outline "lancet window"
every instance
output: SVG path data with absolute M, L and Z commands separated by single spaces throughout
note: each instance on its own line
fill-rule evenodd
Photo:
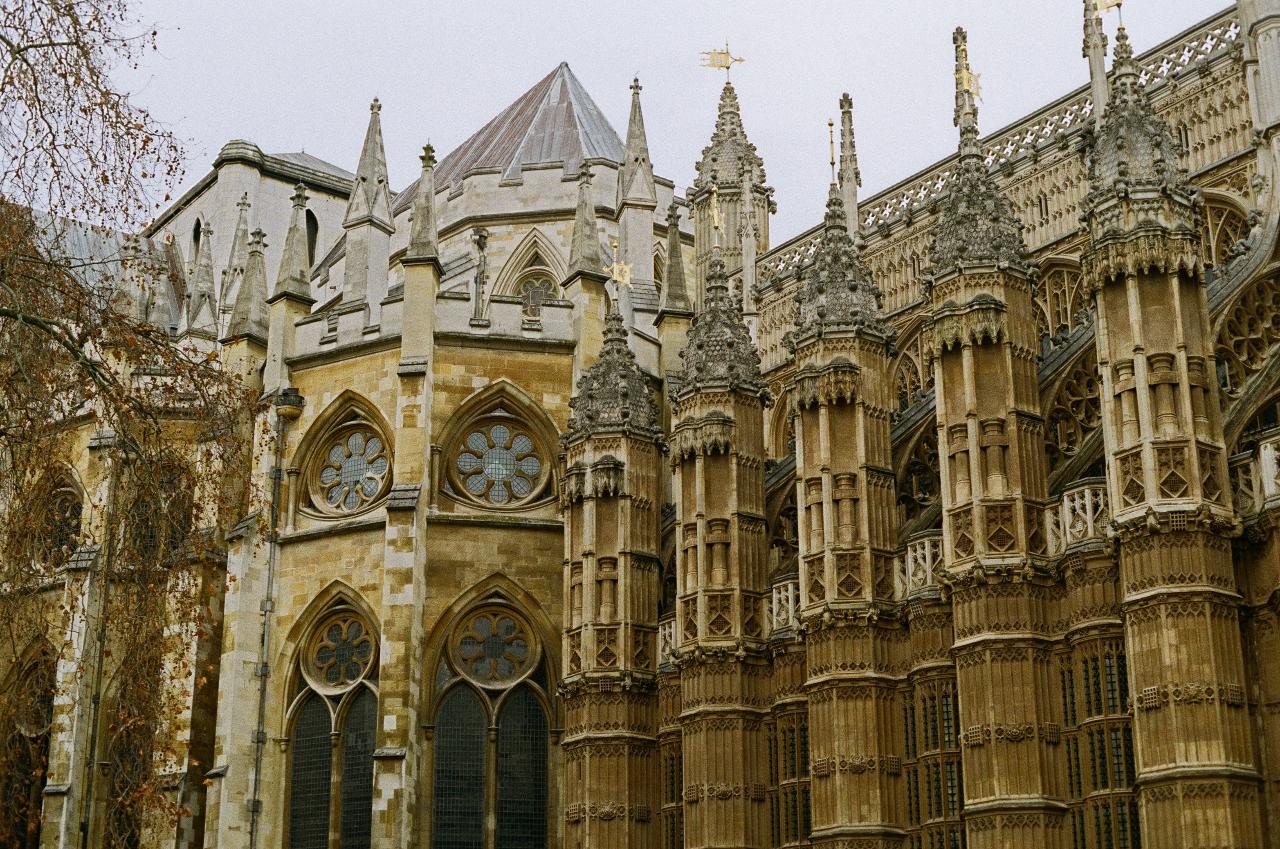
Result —
M 24 666 L 9 688 L 10 698 L 5 700 L 3 713 L 0 717 L 0 845 L 17 849 L 36 849 L 40 845 L 43 793 L 48 766 L 50 731 L 53 717 L 54 669 L 51 658 L 41 655 Z
M 339 604 L 322 615 L 305 640 L 294 671 L 288 730 L 289 780 L 287 823 L 289 849 L 368 849 L 371 839 L 374 746 L 378 711 L 377 678 L 378 634 L 366 617 L 350 606 Z
M 508 849 L 544 849 L 548 844 L 548 792 L 550 745 L 548 678 L 542 646 L 525 618 L 506 604 L 489 603 L 463 614 L 449 635 L 435 674 L 434 754 L 431 841 L 432 849 L 481 849 L 489 845 Z

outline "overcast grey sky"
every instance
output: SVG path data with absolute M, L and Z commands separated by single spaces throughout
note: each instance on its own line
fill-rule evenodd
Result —
M 245 137 L 271 153 L 302 149 L 354 171 L 372 96 L 380 97 L 392 187 L 400 190 L 417 176 L 420 147 L 428 138 L 443 155 L 564 60 L 624 137 L 631 77 L 639 74 L 653 167 L 683 190 L 711 133 L 723 72 L 699 67 L 699 52 L 725 44 L 748 61 L 732 69 L 747 132 L 763 156 L 779 209 L 771 227 L 774 245 L 814 224 L 822 213 L 829 177 L 826 124 L 842 91 L 851 91 L 865 198 L 955 150 L 952 31 L 958 24 L 968 29 L 971 61 L 982 80 L 981 128 L 989 133 L 1088 81 L 1081 53 L 1082 0 L 772 0 L 671 0 L 616 2 L 605 0 L 421 0 L 417 2 L 228 0 L 140 0 L 140 14 L 160 28 L 160 50 L 124 80 L 136 97 L 191 142 L 186 184 L 200 178 L 225 140 Z M 1226 0 L 1126 0 L 1123 18 L 1138 51 L 1145 50 L 1228 6 Z M 1116 28 L 1116 12 L 1106 14 L 1108 33 Z

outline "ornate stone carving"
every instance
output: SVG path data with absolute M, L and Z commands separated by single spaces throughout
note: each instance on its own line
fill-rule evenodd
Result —
M 604 339 L 599 360 L 581 374 L 575 396 L 569 401 L 573 412 L 568 421 L 568 435 L 570 439 L 581 439 L 592 433 L 625 430 L 643 438 L 655 438 L 658 432 L 654 398 L 627 342 L 627 332 L 621 313 L 611 309 L 605 320 Z

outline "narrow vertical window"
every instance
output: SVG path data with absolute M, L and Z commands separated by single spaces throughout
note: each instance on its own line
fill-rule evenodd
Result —
M 484 843 L 486 712 L 478 697 L 467 687 L 457 686 L 445 696 L 438 710 L 435 732 L 435 768 L 432 849 L 482 849 Z
M 368 849 L 371 840 L 373 771 L 373 757 L 377 710 L 377 697 L 367 687 L 358 693 L 348 709 L 343 725 L 342 738 L 341 849 Z
M 521 687 L 513 692 L 503 707 L 499 718 L 497 748 L 497 846 L 507 849 L 543 849 L 546 845 L 547 824 L 546 820 L 548 748 L 548 724 L 546 715 L 537 698 L 528 687 Z
M 320 695 L 309 694 L 295 717 L 291 739 L 289 849 L 327 849 L 328 841 L 332 759 L 331 740 L 331 719 L 328 705 Z

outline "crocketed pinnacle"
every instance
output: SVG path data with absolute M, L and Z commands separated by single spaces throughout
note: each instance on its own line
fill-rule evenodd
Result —
M 215 301 L 212 230 L 205 222 L 201 227 L 201 237 L 195 260 L 195 264 L 187 309 L 187 327 L 192 330 L 212 330 L 217 308 Z
M 1097 129 L 1096 137 L 1085 155 L 1092 196 L 1099 192 L 1125 194 L 1132 188 L 1139 186 L 1167 188 L 1188 196 L 1192 191 L 1178 162 L 1178 146 L 1167 123 L 1156 114 L 1140 81 L 1140 67 L 1136 61 L 1125 29 L 1121 27 L 1116 34 L 1113 67 L 1113 80 L 1108 107 Z
M 233 338 L 240 337 L 254 337 L 265 342 L 268 331 L 266 276 L 264 253 L 266 245 L 262 229 L 255 229 L 249 242 L 243 280 L 238 291 L 228 325 L 228 336 Z
M 293 205 L 272 300 L 285 296 L 311 301 L 310 280 L 310 267 L 306 228 L 306 212 L 307 196 L 304 184 L 298 183 L 292 198 Z
M 741 116 L 738 98 L 732 85 L 727 81 L 721 93 L 716 124 L 709 145 L 703 149 L 693 186 L 698 190 L 708 190 L 714 185 L 724 188 L 737 188 L 743 168 L 750 169 L 752 181 L 759 186 L 765 183 L 764 164 L 755 147 L 747 138 Z
M 637 77 L 631 85 L 632 96 L 624 159 L 619 175 L 617 202 L 618 207 L 628 203 L 645 205 L 651 207 L 656 203 L 656 187 L 647 142 L 640 97 L 641 87 Z
M 959 161 L 951 182 L 950 192 L 943 203 L 930 254 L 931 263 L 936 272 L 960 262 L 1025 264 L 1026 247 L 1022 235 L 1022 225 L 1015 215 L 1011 204 L 996 188 L 990 176 L 978 140 L 976 93 L 976 79 L 969 67 L 966 32 L 957 27 L 953 39 L 956 55 L 956 105 L 954 121 L 960 132 Z
M 370 118 L 355 176 L 355 180 L 343 224 L 345 229 L 365 223 L 371 223 L 389 232 L 394 229 L 391 211 L 391 199 L 384 145 L 380 125 L 380 101 L 375 97 L 370 106 Z
M 576 393 L 570 401 L 571 415 L 568 422 L 569 439 L 581 439 L 594 434 L 623 431 L 645 438 L 656 438 L 658 431 L 656 404 L 647 382 L 627 341 L 628 334 L 622 315 L 612 307 L 605 319 L 602 348 L 598 360 L 580 375 Z
M 822 235 L 812 261 L 801 273 L 801 282 L 795 294 L 797 309 L 795 339 L 800 340 L 829 334 L 835 332 L 864 330 L 880 336 L 891 336 L 891 328 L 880 318 L 880 293 L 849 234 L 840 187 L 833 182 L 830 188 Z
M 842 94 L 839 102 L 841 114 L 841 141 L 839 175 L 839 185 L 849 232 L 854 239 L 858 240 L 858 189 L 861 185 L 861 176 L 858 163 L 852 117 L 852 98 L 848 92 Z
M 578 197 L 570 249 L 569 273 L 600 273 L 603 267 L 603 262 L 600 247 L 594 199 L 592 192 L 592 179 L 589 165 L 584 162 L 581 167 L 579 175 Z
M 435 215 L 435 191 L 434 170 L 437 165 L 433 147 L 428 143 L 424 148 L 421 156 L 422 170 L 414 205 L 409 244 L 406 256 L 414 258 L 429 258 L 438 256 L 438 236 Z
M 728 390 L 763 396 L 767 387 L 761 376 L 759 353 L 743 320 L 740 308 L 731 295 L 721 249 L 716 244 L 711 251 L 707 273 L 704 302 L 701 310 L 695 313 L 681 357 L 684 364 L 684 381 L 676 391 L 677 401 L 700 391 Z
M 660 308 L 660 313 L 689 313 L 691 309 L 687 291 L 679 228 L 679 207 L 674 198 L 667 212 L 667 262 Z
M 243 276 L 248 259 L 250 237 L 248 223 L 248 213 L 251 206 L 246 191 L 237 203 L 238 212 L 236 225 L 220 292 L 220 298 L 224 303 L 236 278 Z

